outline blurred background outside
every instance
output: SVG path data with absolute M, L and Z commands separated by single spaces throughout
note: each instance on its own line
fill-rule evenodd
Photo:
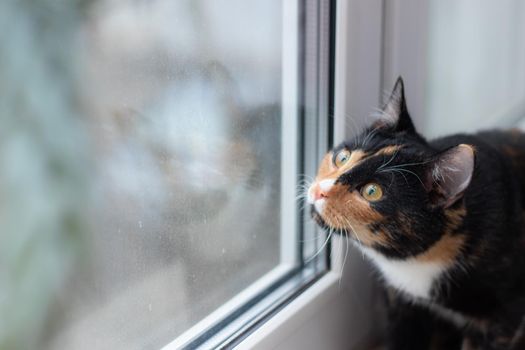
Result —
M 282 20 L 281 1 L 131 0 L 22 0 L 8 0 L 0 2 L 0 100 L 1 134 L 0 161 L 1 221 L 0 248 L 0 349 L 143 349 L 163 346 L 280 263 L 280 125 Z

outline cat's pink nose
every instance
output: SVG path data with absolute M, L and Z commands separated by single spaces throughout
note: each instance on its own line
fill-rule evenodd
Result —
M 323 191 L 319 185 L 318 185 L 314 187 L 313 191 L 313 195 L 314 201 L 328 197 L 327 191 Z
M 317 201 L 329 197 L 329 194 L 335 181 L 330 179 L 331 180 L 323 180 L 315 183 L 309 188 L 308 193 L 308 203 L 313 204 Z

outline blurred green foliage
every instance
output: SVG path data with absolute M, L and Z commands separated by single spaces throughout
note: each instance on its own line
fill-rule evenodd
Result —
M 82 123 L 82 107 L 77 95 L 81 82 L 76 36 L 87 2 L 80 0 L 1 0 L 0 5 L 0 349 L 37 349 L 39 343 L 45 336 L 45 329 L 49 320 L 49 308 L 82 248 L 82 238 L 87 229 L 86 211 L 89 207 L 89 190 L 86 176 L 89 165 L 86 137 Z

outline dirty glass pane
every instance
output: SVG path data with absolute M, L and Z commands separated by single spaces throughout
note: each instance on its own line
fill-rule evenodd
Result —
M 160 348 L 280 264 L 281 68 L 282 24 L 281 1 L 156 0 L 30 1 L 7 0 L 0 3 L 0 100 L 2 124 L 1 170 L 0 303 L 0 348 L 73 349 L 131 349 Z

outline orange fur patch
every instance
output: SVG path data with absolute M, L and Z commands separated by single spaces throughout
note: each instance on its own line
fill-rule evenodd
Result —
M 444 213 L 447 218 L 447 225 L 444 236 L 425 252 L 417 256 L 416 259 L 423 262 L 442 262 L 448 264 L 450 264 L 454 262 L 464 246 L 466 237 L 462 234 L 458 234 L 454 232 L 461 224 L 466 214 L 466 210 L 464 206 L 454 210 L 448 210 Z
M 520 155 L 520 151 L 510 146 L 506 145 L 502 147 L 503 152 L 512 158 Z
M 465 242 L 465 235 L 456 235 L 446 234 L 438 241 L 431 247 L 426 251 L 420 255 L 416 256 L 416 260 L 423 262 L 442 262 L 446 264 L 451 264 L 455 261 L 457 256 L 460 252 Z
M 463 220 L 466 215 L 466 208 L 463 206 L 458 209 L 450 210 L 450 209 L 445 211 L 445 215 L 447 219 L 447 232 L 445 233 L 450 233 L 459 227 Z
M 402 145 L 391 145 L 393 146 L 388 146 L 381 149 L 375 153 L 374 152 L 374 156 L 383 155 L 392 155 L 398 151 L 402 148 Z

